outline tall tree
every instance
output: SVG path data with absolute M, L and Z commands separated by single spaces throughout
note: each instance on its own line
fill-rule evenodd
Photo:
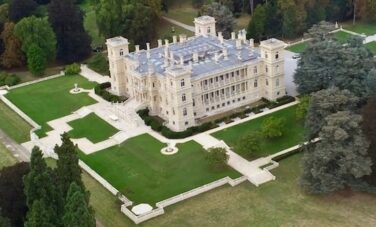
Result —
M 27 210 L 26 202 L 26 198 L 24 192 L 23 193 L 24 188 L 23 177 L 29 173 L 30 169 L 28 163 L 21 162 L 9 167 L 6 167 L 0 170 L 0 205 L 2 213 L 5 217 L 9 218 L 10 223 L 14 226 L 23 226 L 24 220 Z
M 34 16 L 25 18 L 16 24 L 15 28 L 14 33 L 18 39 L 22 42 L 22 49 L 26 54 L 30 47 L 34 45 L 38 46 L 42 51 L 47 60 L 53 60 L 55 56 L 56 48 L 56 38 L 54 33 L 50 25 L 47 20 L 48 19 L 42 18 L 38 18 Z
M 64 226 L 72 226 L 93 227 L 96 225 L 94 214 L 94 210 L 89 205 L 87 197 L 85 193 L 80 186 L 73 182 L 70 186 L 68 192 L 66 200 L 63 220 Z
M 11 227 L 11 224 L 9 219 L 3 216 L 2 217 L 1 207 L 0 210 L 0 226 L 7 227 Z
M 365 10 L 366 8 L 365 12 L 366 11 L 365 19 L 370 22 L 376 22 L 376 1 L 372 0 L 366 0 L 366 5 Z
M 250 157 L 256 157 L 258 156 L 260 151 L 261 151 L 260 143 L 261 137 L 258 133 L 252 133 L 246 135 L 240 139 L 235 148 L 239 153 L 247 155 Z
M 321 130 L 325 122 L 326 117 L 339 111 L 343 111 L 354 110 L 356 107 L 359 99 L 350 92 L 346 90 L 340 90 L 334 87 L 317 92 L 312 94 L 308 111 L 305 124 L 306 132 L 308 140 L 312 140 L 318 137 Z
M 263 39 L 265 36 L 265 32 L 267 16 L 265 6 L 261 5 L 258 5 L 255 10 L 252 17 L 248 25 L 247 34 L 248 38 L 253 38 L 259 41 Z
M 32 0 L 13 0 L 10 2 L 9 11 L 9 19 L 13 22 L 17 22 L 23 18 L 31 16 L 36 8 L 37 8 L 37 4 Z
M 369 144 L 363 134 L 360 126 L 362 119 L 360 115 L 353 114 L 348 111 L 342 111 L 330 115 L 325 118 L 325 123 L 318 136 L 322 139 L 316 144 L 311 144 L 304 155 L 303 164 L 303 172 L 301 180 L 302 187 L 307 191 L 313 193 L 327 193 L 356 185 L 365 176 L 370 174 L 372 162 L 367 152 Z
M 1 34 L 1 38 L 4 44 L 5 48 L 4 52 L 1 56 L 1 65 L 6 68 L 19 67 L 23 65 L 25 61 L 25 57 L 21 49 L 21 43 L 17 37 L 13 34 L 15 26 L 15 24 L 10 22 L 9 23 L 5 23 L 3 32 Z
M 96 14 L 96 22 L 98 26 L 99 30 L 99 31 L 104 37 L 108 38 L 117 36 L 122 35 L 123 31 L 120 28 L 122 27 L 123 17 L 123 6 L 124 0 L 99 0 L 99 1 L 95 8 Z
M 200 13 L 202 15 L 206 15 L 214 17 L 216 21 L 216 27 L 217 31 L 222 32 L 225 38 L 229 38 L 234 28 L 235 22 L 232 12 L 225 6 L 220 4 L 216 2 L 213 2 L 213 3 L 209 5 L 205 5 L 201 8 Z
M 55 187 L 53 174 L 51 169 L 47 167 L 41 151 L 38 147 L 34 147 L 31 154 L 30 165 L 30 171 L 24 178 L 24 182 L 25 186 L 24 190 L 27 200 L 27 205 L 29 209 L 28 213 L 27 218 L 28 225 L 33 226 L 43 226 L 41 225 L 36 225 L 30 224 L 36 222 L 36 220 L 42 220 L 37 222 L 37 223 L 43 224 L 44 223 L 59 223 L 58 213 L 59 199 L 59 190 Z
M 293 38 L 300 34 L 301 34 L 305 31 L 306 27 L 306 23 L 307 13 L 305 9 L 305 1 L 299 0 L 278 0 L 278 4 L 281 11 L 282 17 L 282 31 L 284 36 L 288 38 Z
M 86 58 L 90 55 L 91 51 L 91 38 L 85 30 L 83 24 L 83 14 L 78 5 L 76 5 L 74 0 L 52 0 L 48 8 L 49 20 L 54 31 L 56 35 L 57 41 L 57 59 L 62 61 L 66 63 L 70 63 L 80 61 Z
M 69 137 L 67 133 L 64 133 L 61 137 L 62 142 L 61 146 L 56 146 L 54 149 L 58 156 L 57 166 L 56 170 L 57 176 L 63 197 L 65 198 L 68 192 L 71 183 L 75 183 L 82 188 L 85 188 L 81 179 L 81 170 L 78 164 L 79 161 L 77 148 L 72 142 Z
M 27 54 L 27 62 L 28 68 L 31 73 L 36 76 L 42 76 L 46 68 L 46 58 L 43 51 L 39 46 L 35 45 L 31 45 L 28 49 Z
M 294 80 L 298 87 L 298 91 L 302 94 L 306 94 L 328 88 L 328 87 L 335 86 L 341 89 L 347 89 L 362 98 L 368 96 L 367 81 L 367 77 L 371 69 L 373 69 L 376 65 L 376 61 L 373 56 L 373 55 L 362 43 L 362 39 L 355 37 L 349 39 L 348 45 L 343 45 L 331 39 L 329 39 L 309 45 L 306 51 L 301 54 L 301 59 L 299 60 L 298 67 L 294 76 Z

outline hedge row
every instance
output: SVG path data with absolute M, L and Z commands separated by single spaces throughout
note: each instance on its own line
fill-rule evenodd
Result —
M 5 85 L 9 86 L 13 86 L 17 84 L 21 81 L 19 77 L 18 76 L 14 74 L 10 74 L 5 72 L 0 72 L 0 86 L 4 86 Z
M 99 84 L 95 86 L 94 91 L 95 89 L 95 94 L 96 94 L 100 96 L 107 101 L 112 102 L 123 102 L 127 100 L 125 97 L 118 96 L 113 94 L 106 90 L 111 87 L 111 83 L 110 82 L 106 82 L 106 83 Z
M 155 117 L 149 115 L 149 111 L 148 109 L 144 109 L 137 112 L 142 119 L 144 120 L 145 124 L 149 126 L 155 131 L 161 132 L 161 134 L 167 138 L 172 139 L 179 139 L 188 137 L 211 129 L 217 127 L 217 125 L 212 122 L 205 123 L 199 126 L 197 126 L 191 127 L 184 131 L 178 132 L 173 131 L 167 127 L 163 125 L 163 123 Z
M 265 99 L 263 103 L 254 108 L 245 109 L 243 112 L 237 112 L 223 118 L 218 119 L 212 122 L 208 122 L 198 126 L 191 127 L 184 131 L 180 132 L 176 132 L 163 125 L 163 123 L 155 117 L 149 115 L 149 109 L 144 109 L 137 112 L 142 119 L 144 120 L 145 124 L 149 126 L 155 131 L 161 132 L 162 135 L 168 138 L 172 139 L 176 139 L 185 138 L 193 135 L 199 133 L 218 127 L 218 123 L 224 122 L 227 124 L 234 122 L 233 119 L 238 117 L 242 119 L 247 117 L 247 113 L 248 114 L 252 112 L 256 114 L 261 113 L 263 108 L 267 108 L 271 109 L 295 101 L 295 97 L 285 96 L 276 100 L 276 102 L 271 102 Z

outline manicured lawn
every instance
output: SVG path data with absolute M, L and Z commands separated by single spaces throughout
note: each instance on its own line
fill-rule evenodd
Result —
M 97 102 L 84 93 L 73 95 L 68 92 L 73 88 L 75 83 L 80 87 L 87 89 L 92 89 L 96 83 L 90 82 L 81 76 L 66 76 L 57 78 L 15 89 L 6 95 L 6 97 L 25 113 L 29 116 L 36 122 L 42 126 L 42 129 L 38 131 L 39 136 L 44 136 L 46 132 L 50 130 L 50 128 L 46 122 L 68 115 L 82 107 L 96 103 Z
M 4 167 L 10 166 L 16 163 L 17 161 L 15 157 L 6 149 L 4 145 L 0 143 L 0 170 Z
M 288 50 L 295 53 L 300 53 L 304 52 L 304 51 L 307 47 L 308 43 L 307 45 L 307 42 L 303 42 L 303 43 L 296 44 L 287 48 L 287 50 Z
M 90 155 L 81 154 L 80 158 L 99 174 L 125 195 L 137 204 L 145 202 L 154 205 L 155 203 L 227 176 L 234 178 L 239 177 L 240 174 L 229 168 L 222 171 L 215 171 L 211 170 L 205 158 L 205 152 L 201 146 L 193 141 L 178 145 L 179 151 L 177 154 L 169 156 L 162 155 L 160 151 L 165 145 L 148 135 L 143 135 L 130 139 L 120 146 L 113 147 Z
M 352 24 L 344 26 L 345 29 L 361 34 L 370 35 L 376 34 L 376 26 L 375 22 L 374 24 L 359 23 L 359 21 L 356 25 L 352 25 Z
M 365 44 L 366 47 L 371 50 L 374 54 L 375 56 L 376 54 L 376 42 L 375 41 Z
M 81 119 L 78 119 L 74 121 L 67 123 L 74 129 L 70 131 L 69 130 L 69 135 L 73 138 L 83 138 L 85 137 L 91 141 L 91 142 L 96 143 L 106 140 L 118 132 L 118 130 L 99 117 L 94 113 L 92 113 L 87 116 Z
M 225 141 L 230 147 L 235 147 L 240 138 L 248 133 L 256 132 L 260 132 L 263 123 L 265 119 L 272 116 L 276 118 L 281 118 L 285 120 L 285 126 L 283 132 L 283 136 L 273 139 L 261 139 L 260 144 L 261 148 L 261 152 L 252 156 L 248 154 L 238 153 L 242 156 L 249 159 L 253 159 L 262 156 L 266 156 L 278 152 L 296 145 L 303 142 L 304 125 L 302 121 L 297 121 L 295 115 L 296 109 L 296 105 L 273 113 L 255 119 L 214 133 L 213 136 L 217 138 Z M 237 153 L 236 149 L 233 150 Z
M 22 143 L 30 140 L 30 131 L 32 127 L 27 123 L 7 106 L 1 101 L 0 102 L 0 129 L 4 131 L 7 135 L 17 142 Z

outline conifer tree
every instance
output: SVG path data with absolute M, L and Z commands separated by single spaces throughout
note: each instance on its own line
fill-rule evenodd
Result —
M 56 35 L 57 39 L 57 59 L 62 61 L 66 63 L 71 63 L 80 61 L 86 58 L 90 55 L 91 51 L 90 42 L 91 44 L 91 39 L 87 32 L 85 31 L 83 23 L 83 14 L 78 5 L 75 4 L 75 0 L 52 0 L 50 4 L 48 9 L 49 17 L 49 21 Z
M 80 186 L 79 187 L 74 181 L 70 186 L 68 191 L 67 196 L 65 203 L 64 215 L 63 220 L 64 226 L 74 226 L 87 227 L 91 227 L 95 226 L 95 220 L 94 213 L 93 209 L 89 206 L 89 202 L 88 198 L 85 193 Z

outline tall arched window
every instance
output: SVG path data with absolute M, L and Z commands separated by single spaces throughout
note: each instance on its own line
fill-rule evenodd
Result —
M 258 80 L 256 78 L 254 81 L 254 87 L 257 88 L 258 86 Z
M 120 56 L 123 56 L 124 54 L 123 49 L 120 49 Z
M 277 52 L 275 56 L 275 59 L 278 59 L 279 57 L 279 52 Z
M 183 116 L 186 116 L 187 114 L 187 109 L 185 107 L 183 110 Z
M 186 95 L 184 94 L 182 94 L 182 101 L 185 102 L 186 100 Z
M 183 78 L 181 81 L 181 87 L 184 87 L 185 86 L 185 82 Z
M 269 85 L 268 80 L 267 78 L 266 80 L 266 86 L 268 86 Z

